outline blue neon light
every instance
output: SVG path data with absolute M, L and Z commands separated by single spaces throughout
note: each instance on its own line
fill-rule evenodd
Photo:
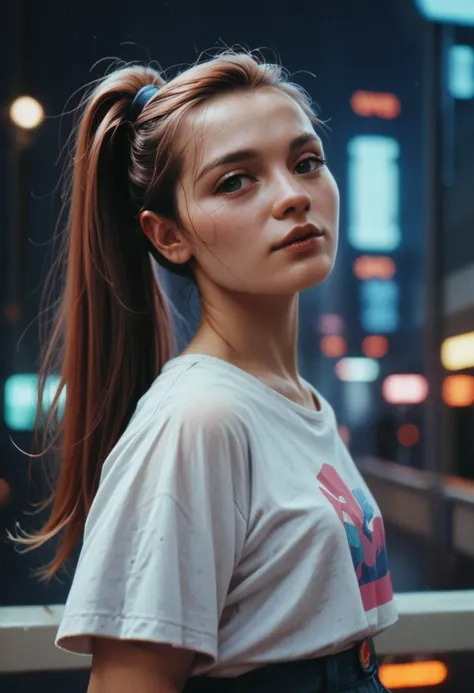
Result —
M 474 4 L 473 0 L 414 0 L 420 11 L 427 19 L 434 21 L 459 24 L 474 25 Z
M 386 280 L 375 279 L 366 281 L 360 283 L 361 314 L 360 312 L 362 329 L 369 333 L 392 333 L 396 331 L 399 325 L 399 288 L 396 282 L 392 280 Z
M 35 373 L 12 374 L 5 382 L 3 395 L 4 403 L 4 420 L 7 427 L 14 430 L 32 430 L 34 426 L 38 397 L 38 377 Z M 47 413 L 57 392 L 60 379 L 55 375 L 50 375 L 45 384 L 42 406 L 43 413 Z M 66 393 L 64 388 L 61 393 L 59 404 L 59 416 L 63 415 Z
M 348 167 L 349 184 L 348 195 L 349 210 L 348 239 L 351 246 L 360 251 L 391 252 L 401 244 L 401 233 L 399 215 L 399 166 L 398 162 L 399 148 L 398 142 L 394 138 L 379 136 L 357 136 L 350 141 L 348 147 L 349 160 Z
M 474 51 L 470 46 L 464 45 L 455 45 L 450 48 L 448 56 L 448 87 L 453 98 L 460 99 L 470 99 L 474 97 Z

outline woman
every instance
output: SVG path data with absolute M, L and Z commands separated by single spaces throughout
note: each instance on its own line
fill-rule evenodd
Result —
M 397 620 L 386 556 L 383 524 L 376 504 L 337 434 L 335 416 L 327 401 L 297 373 L 298 293 L 325 280 L 332 270 L 337 248 L 339 203 L 337 186 L 326 164 L 317 120 L 303 91 L 288 82 L 279 67 L 258 63 L 249 55 L 225 53 L 164 82 L 154 70 L 134 66 L 115 71 L 99 83 L 84 102 L 74 152 L 65 291 L 45 370 L 55 345 L 62 344 L 62 384 L 68 387 L 61 433 L 61 469 L 50 519 L 38 535 L 20 540 L 34 548 L 62 531 L 62 543 L 43 576 L 50 579 L 70 555 L 84 530 L 83 546 L 56 642 L 61 649 L 93 655 L 89 693 L 265 692 L 382 691 L 371 637 Z M 170 322 L 164 296 L 155 279 L 149 253 L 164 267 L 195 280 L 202 305 L 201 325 L 185 351 L 172 359 Z

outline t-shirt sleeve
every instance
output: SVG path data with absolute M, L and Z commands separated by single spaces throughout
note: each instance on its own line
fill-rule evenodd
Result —
M 218 625 L 235 565 L 241 553 L 246 531 L 246 497 L 248 493 L 248 449 L 244 429 L 231 409 L 215 402 L 190 407 L 160 417 L 159 423 L 151 421 L 129 439 L 125 435 L 105 462 L 98 490 L 86 522 L 82 549 L 55 643 L 59 648 L 80 654 L 91 654 L 91 635 L 165 643 L 193 650 L 216 662 Z

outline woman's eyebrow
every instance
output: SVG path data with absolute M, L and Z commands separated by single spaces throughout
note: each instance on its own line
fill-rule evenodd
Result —
M 254 149 L 241 149 L 224 155 L 219 157 L 203 167 L 196 178 L 196 183 L 204 176 L 212 170 L 225 165 L 243 162 L 258 158 L 259 152 Z M 289 145 L 289 152 L 291 153 L 309 143 L 310 142 L 321 145 L 320 138 L 313 132 L 305 132 L 295 138 Z

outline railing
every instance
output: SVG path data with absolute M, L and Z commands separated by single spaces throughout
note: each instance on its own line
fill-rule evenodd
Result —
M 376 638 L 377 651 L 381 655 L 403 655 L 427 653 L 465 651 L 474 650 L 474 590 L 455 592 L 429 592 L 398 594 L 396 598 L 400 616 L 399 622 Z M 91 657 L 68 654 L 54 646 L 54 640 L 64 609 L 63 605 L 44 606 L 0 607 L 0 674 L 25 672 L 82 669 L 90 668 Z
M 369 458 L 358 461 L 358 465 L 380 507 L 385 522 L 404 531 L 426 539 L 430 536 L 431 525 L 430 493 L 432 485 L 432 477 L 430 473 L 402 466 L 398 464 Z M 442 486 L 450 518 L 450 550 L 472 559 L 474 558 L 474 481 L 445 475 Z

